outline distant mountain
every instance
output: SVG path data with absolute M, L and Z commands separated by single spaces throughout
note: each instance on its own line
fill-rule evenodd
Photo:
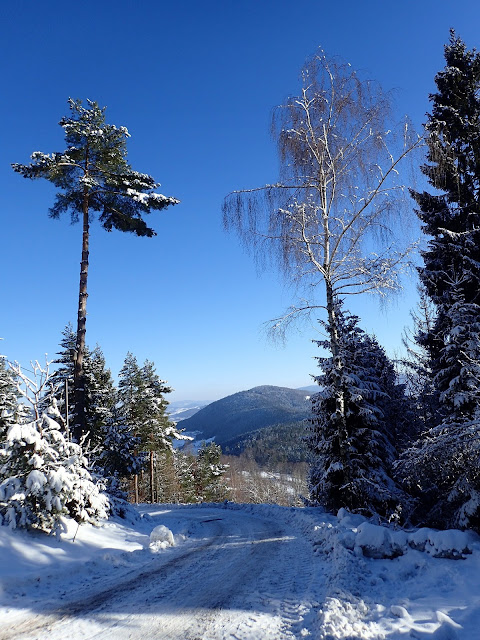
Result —
M 177 401 L 169 404 L 168 411 L 169 417 L 177 423 L 191 417 L 208 404 L 207 402 L 199 401 Z
M 305 391 L 312 395 L 319 392 L 321 390 L 320 389 L 319 385 L 315 384 L 316 385 L 311 385 L 299 388 L 298 390 Z
M 191 417 L 182 421 L 182 428 L 187 432 L 201 432 L 198 438 L 206 439 L 215 438 L 215 442 L 221 445 L 243 434 L 274 425 L 297 422 L 307 417 L 310 411 L 310 404 L 307 399 L 308 393 L 303 390 L 272 386 L 260 386 L 249 390 L 240 392 L 214 402 L 201 409 Z

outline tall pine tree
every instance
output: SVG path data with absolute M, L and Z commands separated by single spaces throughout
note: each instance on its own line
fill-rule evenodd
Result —
M 74 430 L 74 436 L 78 439 L 86 432 L 84 381 L 84 368 L 87 303 L 87 282 L 89 263 L 89 247 L 90 225 L 93 212 L 97 212 L 99 221 L 107 232 L 114 228 L 120 231 L 133 233 L 138 236 L 152 237 L 157 233 L 145 223 L 143 216 L 154 210 L 161 210 L 170 205 L 177 204 L 178 200 L 155 192 L 159 184 L 150 176 L 133 170 L 127 162 L 126 140 L 129 136 L 128 129 L 105 123 L 105 108 L 100 108 L 96 102 L 88 100 L 85 108 L 80 100 L 69 99 L 70 115 L 63 118 L 59 124 L 64 129 L 67 148 L 63 151 L 50 154 L 34 152 L 28 165 L 12 163 L 13 170 L 30 179 L 44 178 L 53 183 L 60 191 L 50 212 L 51 218 L 59 218 L 63 213 L 70 212 L 72 224 L 82 219 L 83 228 L 78 311 L 75 352 L 74 383 L 76 412 Z

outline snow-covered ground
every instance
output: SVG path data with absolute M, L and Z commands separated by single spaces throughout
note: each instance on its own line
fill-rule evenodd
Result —
M 0 639 L 134 639 L 231 640 L 342 639 L 391 639 L 474 640 L 480 637 L 480 540 L 475 534 L 426 530 L 403 532 L 376 526 L 343 511 L 336 517 L 323 514 L 320 510 L 229 503 L 224 505 L 176 506 L 140 506 L 140 517 L 108 522 L 101 527 L 69 525 L 61 540 L 0 527 Z

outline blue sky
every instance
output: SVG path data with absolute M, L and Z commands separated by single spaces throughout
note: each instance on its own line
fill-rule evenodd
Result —
M 68 112 L 67 97 L 94 99 L 107 108 L 107 121 L 130 129 L 129 160 L 134 169 L 153 175 L 162 184 L 161 192 L 181 199 L 181 204 L 148 218 L 159 235 L 154 240 L 105 231 L 94 223 L 91 234 L 87 343 L 101 345 L 112 372 L 117 375 L 127 351 L 155 362 L 158 373 L 176 389 L 171 399 L 212 400 L 262 383 L 296 387 L 310 384 L 318 350 L 311 340 L 318 337 L 316 325 L 307 323 L 291 334 L 284 348 L 267 341 L 261 325 L 282 312 L 292 300 L 292 294 L 273 269 L 259 276 L 251 257 L 245 254 L 235 237 L 222 231 L 221 204 L 226 194 L 235 189 L 261 185 L 276 180 L 278 163 L 269 127 L 272 108 L 298 89 L 298 75 L 303 62 L 320 44 L 329 55 L 338 55 L 395 93 L 398 116 L 407 112 L 418 126 L 424 121 L 435 73 L 444 66 L 443 47 L 453 26 L 469 47 L 480 46 L 480 3 L 476 0 L 405 0 L 399 3 L 365 1 L 279 0 L 143 0 L 83 0 L 81 5 L 55 1 L 20 0 L 0 3 L 0 75 L 2 86 L 0 142 L 0 214 L 2 222 L 0 261 L 0 351 L 23 364 L 55 354 L 63 327 L 76 316 L 81 226 L 47 218 L 55 190 L 47 183 L 26 181 L 10 169 L 10 162 L 27 162 L 32 151 L 62 151 L 63 131 L 56 123 Z M 350 305 L 391 354 L 399 348 L 401 332 L 415 303 L 414 283 L 409 282 L 405 293 L 381 308 L 371 296 Z

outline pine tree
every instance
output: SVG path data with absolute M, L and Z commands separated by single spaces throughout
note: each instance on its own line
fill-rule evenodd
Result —
M 150 500 L 154 501 L 155 452 L 173 452 L 173 439 L 190 439 L 177 430 L 175 423 L 170 421 L 167 414 L 168 403 L 164 395 L 172 390 L 156 373 L 154 364 L 147 360 L 141 368 L 133 354 L 128 353 L 119 376 L 119 388 L 120 410 L 126 423 L 139 441 L 138 450 L 143 455 L 148 454 L 149 462 L 150 494 Z M 138 485 L 138 478 L 135 477 L 134 485 L 135 501 L 139 500 Z
M 405 498 L 393 479 L 393 465 L 396 455 L 394 441 L 405 428 L 402 424 L 392 425 L 393 416 L 402 415 L 403 399 L 401 388 L 397 388 L 393 366 L 376 340 L 361 330 L 358 325 L 358 318 L 343 311 L 341 302 L 337 301 L 335 311 L 338 321 L 338 351 L 335 357 L 318 357 L 323 374 L 314 378 L 323 389 L 312 398 L 312 416 L 309 429 L 308 444 L 316 457 L 310 471 L 310 495 L 313 502 L 335 511 L 342 507 L 369 515 L 391 516 Z M 336 396 L 340 391 L 345 402 L 344 410 L 345 420 L 338 416 L 338 400 Z M 321 347 L 331 350 L 330 340 L 316 342 Z
M 195 491 L 197 501 L 204 502 L 220 502 L 226 499 L 228 494 L 227 488 L 223 480 L 223 477 L 228 467 L 221 463 L 221 447 L 213 442 L 207 444 L 204 441 L 198 453 L 194 469 Z
M 106 231 L 117 230 L 147 237 L 156 235 L 154 230 L 147 225 L 143 216 L 154 210 L 161 210 L 170 205 L 177 204 L 178 200 L 153 191 L 159 186 L 151 176 L 133 170 L 127 162 L 126 139 L 130 136 L 126 128 L 107 124 L 105 120 L 105 108 L 100 108 L 96 102 L 88 100 L 85 108 L 81 101 L 69 99 L 71 115 L 62 119 L 59 124 L 65 130 L 66 151 L 49 154 L 34 152 L 29 165 L 13 164 L 12 168 L 26 178 L 44 178 L 53 183 L 60 191 L 50 212 L 51 217 L 58 218 L 69 210 L 73 224 L 81 218 L 83 223 L 82 249 L 74 374 L 76 417 L 73 433 L 78 440 L 86 431 L 84 376 L 87 288 L 90 224 L 92 212 L 97 212 L 100 223 Z

